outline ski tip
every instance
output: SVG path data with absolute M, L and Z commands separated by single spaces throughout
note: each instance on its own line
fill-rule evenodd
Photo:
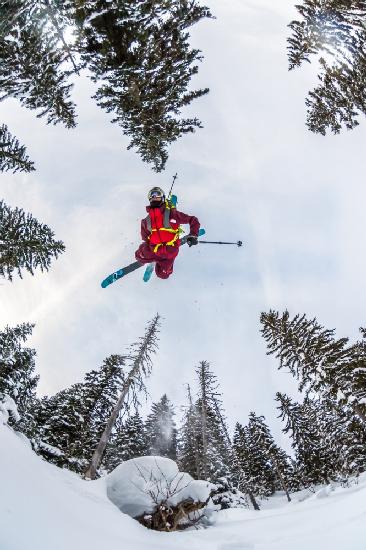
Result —
M 124 275 L 123 270 L 124 269 L 121 269 L 110 275 L 105 279 L 102 281 L 101 286 L 103 288 L 105 288 L 111 284 L 116 280 L 117 280 L 123 276 Z

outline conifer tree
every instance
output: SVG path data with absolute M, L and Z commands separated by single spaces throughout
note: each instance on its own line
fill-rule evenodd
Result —
M 230 473 L 230 443 L 228 440 L 227 430 L 224 415 L 222 408 L 221 394 L 218 388 L 218 382 L 216 376 L 213 374 L 207 361 L 201 361 L 196 370 L 199 386 L 198 399 L 196 403 L 196 410 L 198 411 L 199 429 L 199 434 L 201 441 L 201 447 L 199 455 L 200 473 L 201 478 L 213 481 L 222 477 L 229 477 Z
M 12 280 L 14 271 L 22 278 L 22 270 L 27 271 L 33 275 L 36 268 L 48 271 L 52 259 L 55 258 L 64 251 L 65 247 L 62 241 L 55 241 L 53 232 L 47 225 L 39 223 L 31 214 L 27 214 L 23 210 L 18 208 L 12 209 L 0 200 L 0 276 Z
M 86 374 L 82 387 L 82 407 L 79 413 L 83 418 L 83 423 L 84 427 L 80 436 L 75 442 L 72 447 L 72 452 L 73 456 L 80 457 L 88 461 L 98 443 L 117 400 L 124 383 L 126 375 L 124 371 L 127 361 L 127 357 L 115 354 L 105 359 L 101 368 L 97 370 L 93 370 Z
M 119 355 L 113 355 L 105 359 L 101 367 L 86 374 L 83 382 L 77 383 L 49 398 L 44 398 L 36 406 L 34 414 L 39 428 L 35 440 L 35 447 L 46 458 L 60 466 L 65 466 L 79 473 L 83 472 L 88 464 L 91 455 L 98 442 L 119 393 L 124 380 L 124 368 L 126 361 L 126 357 Z
M 25 146 L 20 144 L 16 137 L 12 136 L 5 124 L 0 126 L 0 172 L 10 171 L 16 172 L 20 171 L 29 172 L 34 170 L 34 164 L 31 162 L 26 154 L 26 150 Z
M 272 465 L 270 461 L 270 457 L 264 452 L 264 447 L 268 445 L 268 434 L 266 433 L 263 417 L 257 417 L 253 411 L 249 414 L 248 432 L 248 436 L 250 463 L 250 478 L 254 494 L 263 497 L 271 496 L 275 489 L 275 477 Z
M 296 7 L 302 19 L 290 22 L 292 34 L 288 40 L 289 62 L 290 70 L 301 65 L 304 61 L 309 62 L 313 56 L 319 57 L 320 72 L 318 76 L 320 83 L 308 96 L 306 103 L 308 109 L 307 125 L 310 130 L 324 135 L 328 129 L 337 134 L 343 128 L 352 129 L 359 124 L 358 120 L 359 114 L 366 114 L 366 0 L 303 0 Z
M 191 91 L 189 87 L 191 79 L 198 71 L 198 63 L 202 58 L 200 51 L 189 46 L 189 28 L 204 18 L 212 17 L 208 7 L 198 5 L 198 0 L 159 0 L 152 2 L 137 2 L 133 0 L 90 0 L 86 2 L 45 0 L 41 1 L 4 0 L 0 28 L 0 99 L 15 96 L 25 107 L 38 110 L 38 116 L 45 116 L 49 124 L 61 122 L 68 128 L 75 126 L 75 107 L 70 98 L 70 74 L 78 74 L 85 68 L 99 87 L 94 97 L 99 105 L 114 116 L 112 121 L 120 125 L 124 134 L 131 139 L 129 148 L 135 147 L 143 160 L 152 164 L 156 171 L 164 169 L 169 145 L 183 135 L 201 127 L 198 118 L 180 118 L 181 109 L 208 92 L 207 88 Z M 65 28 L 74 30 L 76 41 L 72 46 L 65 41 Z
M 145 426 L 149 452 L 150 455 L 160 456 L 169 458 L 175 461 L 177 460 L 177 431 L 174 419 L 174 409 L 166 394 L 164 394 L 158 403 L 154 403 L 150 414 L 148 415 Z
M 113 121 L 122 127 L 124 134 L 131 138 L 129 148 L 135 147 L 144 161 L 151 163 L 156 171 L 163 170 L 167 159 L 167 146 L 184 134 L 191 132 L 202 125 L 197 118 L 179 118 L 181 109 L 208 92 L 207 88 L 188 92 L 189 81 L 198 71 L 197 61 L 202 59 L 200 51 L 189 47 L 187 29 L 205 17 L 211 17 L 209 9 L 198 4 L 197 0 L 173 0 L 150 2 L 136 2 L 129 0 L 122 3 L 117 0 L 91 0 L 76 6 L 74 15 L 79 31 L 79 47 L 82 57 L 96 82 L 101 83 L 95 96 L 98 104 L 108 112 L 114 115 Z
M 233 462 L 234 478 L 238 487 L 247 494 L 255 510 L 261 510 L 255 498 L 254 493 L 256 490 L 253 480 L 251 469 L 252 469 L 251 465 L 250 438 L 248 428 L 243 426 L 237 422 L 235 428 L 233 440 L 233 454 L 234 460 Z
M 20 0 L 2 2 L 2 23 L 0 29 L 0 100 L 12 97 L 18 99 L 22 105 L 37 112 L 38 117 L 46 117 L 47 123 L 57 124 L 62 123 L 68 128 L 75 127 L 75 106 L 70 99 L 70 93 L 72 85 L 69 81 L 71 69 L 65 66 L 65 62 L 69 54 L 59 47 L 59 39 L 60 27 L 55 30 L 50 17 L 50 2 L 38 2 L 32 1 L 25 3 Z M 54 21 L 58 20 L 57 25 L 61 24 L 60 11 L 56 6 L 52 12 Z
M 213 482 L 221 477 L 230 478 L 231 450 L 231 445 L 228 435 L 224 414 L 222 408 L 221 395 L 218 389 L 217 377 L 211 372 L 209 363 L 202 360 L 196 370 L 199 386 L 198 399 L 193 403 L 189 389 L 188 395 L 189 401 L 180 435 L 179 450 L 179 462 L 182 469 L 198 479 L 207 479 Z
M 348 407 L 340 404 L 336 400 L 328 398 L 329 399 L 318 399 L 315 403 L 317 410 L 317 420 L 319 428 L 319 432 L 322 436 L 323 446 L 328 451 L 329 461 L 331 465 L 331 471 L 330 476 L 335 480 L 339 480 L 344 482 L 351 476 L 357 476 L 366 469 L 366 457 L 365 453 L 366 441 L 366 426 L 354 412 Z
M 180 470 L 189 473 L 193 478 L 198 479 L 200 478 L 200 456 L 202 444 L 201 430 L 200 413 L 196 404 L 193 403 L 190 387 L 188 384 L 187 389 L 187 393 L 188 405 L 186 406 L 182 425 L 179 431 L 178 448 L 178 457 Z
M 283 431 L 289 434 L 292 440 L 292 446 L 295 451 L 299 474 L 305 487 L 319 483 L 329 483 L 334 470 L 332 455 L 329 448 L 325 444 L 324 434 L 321 429 L 321 425 L 319 418 L 321 411 L 314 402 L 307 398 L 303 404 L 295 403 L 287 396 L 278 392 L 276 395 L 276 399 L 280 413 L 280 417 L 286 424 Z
M 255 484 L 260 488 L 260 492 L 254 492 L 265 496 L 269 496 L 276 490 L 284 490 L 289 501 L 290 501 L 289 491 L 292 480 L 292 475 L 290 459 L 283 450 L 276 444 L 269 428 L 267 425 L 263 416 L 258 416 L 251 411 L 249 418 L 248 431 L 250 446 L 250 455 L 253 466 L 252 471 L 252 478 Z
M 0 331 L 0 400 L 7 396 L 13 399 L 17 406 L 21 419 L 18 428 L 23 431 L 27 431 L 32 423 L 32 416 L 30 413 L 30 408 L 32 403 L 35 398 L 35 392 L 39 377 L 34 375 L 35 365 L 34 357 L 36 353 L 34 349 L 24 347 L 24 343 L 32 333 L 34 325 L 24 323 L 13 328 L 7 327 L 2 331 Z M 10 420 L 10 424 L 15 423 Z
M 325 399 L 335 399 L 347 405 L 366 422 L 366 405 L 364 401 L 366 393 L 366 346 L 361 342 L 352 345 L 348 345 L 348 338 L 335 339 L 333 330 L 327 330 L 318 323 L 316 319 L 308 320 L 305 315 L 297 315 L 291 320 L 287 310 L 281 315 L 277 312 L 271 311 L 261 315 L 262 335 L 267 342 L 268 354 L 274 354 L 279 360 L 279 369 L 286 367 L 299 382 L 299 392 L 304 391 L 306 396 L 313 393 L 321 395 Z
M 51 397 L 44 397 L 35 403 L 32 411 L 35 422 L 35 429 L 32 435 L 32 443 L 35 450 L 48 461 L 60 467 L 65 467 L 74 471 L 81 473 L 85 464 L 85 457 L 73 457 L 73 450 L 75 446 L 79 447 L 79 442 L 82 436 L 82 432 L 86 428 L 82 414 L 84 402 L 83 388 L 81 383 L 77 383 Z
M 118 466 L 121 462 L 149 454 L 148 449 L 148 445 L 145 428 L 144 424 L 141 417 L 137 411 L 133 416 L 131 416 L 124 422 L 120 426 L 112 436 L 111 441 L 107 448 L 103 461 L 103 467 L 109 472 Z

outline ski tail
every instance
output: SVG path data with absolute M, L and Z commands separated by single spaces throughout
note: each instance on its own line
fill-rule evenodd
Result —
M 154 263 L 149 263 L 146 268 L 143 276 L 143 280 L 144 282 L 148 282 L 149 281 L 154 270 Z

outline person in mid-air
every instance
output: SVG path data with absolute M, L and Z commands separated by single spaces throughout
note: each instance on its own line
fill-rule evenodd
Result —
M 136 260 L 144 264 L 155 262 L 155 273 L 159 278 L 166 279 L 173 273 L 173 267 L 174 261 L 179 252 L 180 240 L 180 224 L 189 224 L 190 230 L 187 240 L 188 246 L 197 245 L 200 224 L 197 218 L 180 212 L 169 204 L 162 189 L 158 187 L 153 187 L 148 194 L 149 206 L 145 207 L 149 215 L 141 221 L 141 235 L 143 242 L 135 253 Z

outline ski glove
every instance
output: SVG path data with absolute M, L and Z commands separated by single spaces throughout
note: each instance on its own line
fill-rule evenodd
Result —
M 198 244 L 198 238 L 199 237 L 190 235 L 190 236 L 187 237 L 187 243 L 189 247 L 193 246 Z

